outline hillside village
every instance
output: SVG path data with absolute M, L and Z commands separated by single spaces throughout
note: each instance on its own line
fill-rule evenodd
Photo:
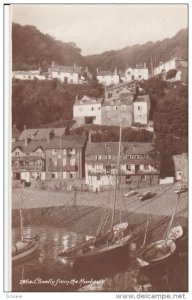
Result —
M 153 120 L 149 118 L 151 110 L 151 103 L 150 96 L 144 88 L 148 80 L 157 78 L 169 82 L 171 88 L 179 83 L 183 85 L 187 85 L 187 61 L 179 58 L 173 58 L 156 66 L 151 75 L 146 66 L 137 66 L 133 69 L 129 67 L 123 71 L 97 71 L 95 80 L 103 87 L 104 94 L 99 98 L 89 96 L 85 94 L 81 97 L 77 94 L 73 105 L 73 125 L 60 128 L 26 128 L 20 133 L 14 124 L 12 135 L 13 139 L 12 148 L 12 165 L 13 179 L 30 184 L 37 181 L 63 180 L 65 181 L 78 180 L 83 187 L 93 191 L 101 191 L 115 184 L 114 180 L 116 172 L 115 167 L 118 151 L 118 141 L 92 142 L 92 135 L 98 132 L 100 126 L 116 127 L 130 128 L 136 132 L 142 128 L 154 135 Z M 160 177 L 160 158 L 152 137 L 152 142 L 132 142 L 127 141 L 123 142 L 121 164 L 120 168 L 121 176 L 121 184 L 130 188 L 137 187 L 155 185 L 163 181 Z M 56 66 L 54 61 L 47 72 L 35 71 L 14 71 L 12 75 L 13 81 L 56 80 L 66 85 L 87 85 L 87 90 L 94 77 L 88 69 L 80 66 Z M 186 170 L 187 155 L 185 154 L 173 156 L 175 174 L 164 180 L 168 183 L 183 179 L 183 173 L 187 181 Z M 74 133 L 84 127 L 81 135 Z M 97 130 L 91 129 L 94 125 L 98 126 Z

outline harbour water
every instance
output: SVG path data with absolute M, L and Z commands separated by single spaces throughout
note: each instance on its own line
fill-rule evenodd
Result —
M 68 231 L 63 227 L 44 225 L 26 226 L 24 229 L 25 234 L 29 237 L 35 236 L 37 233 L 40 237 L 40 241 L 38 244 L 37 253 L 30 259 L 25 262 L 13 265 L 12 270 L 12 291 L 76 291 L 78 290 L 87 284 L 95 282 L 101 282 L 106 278 L 114 278 L 115 274 L 126 272 L 131 272 L 132 279 L 137 283 L 138 270 L 138 266 L 136 267 L 135 262 L 131 263 L 126 257 L 120 258 L 116 261 L 111 261 L 101 265 L 97 264 L 87 265 L 72 264 L 68 262 L 63 258 L 59 257 L 58 254 L 68 247 L 71 247 L 83 241 L 84 237 L 83 235 Z M 187 284 L 186 280 L 187 276 L 187 258 L 184 256 L 177 256 L 172 263 L 172 264 L 166 274 L 158 271 L 158 275 L 154 269 L 155 274 L 151 274 L 155 281 L 152 282 L 152 291 L 187 291 Z M 18 227 L 14 227 L 12 232 L 14 244 L 19 238 L 20 231 Z M 117 282 L 112 290 L 120 291 L 120 289 Z

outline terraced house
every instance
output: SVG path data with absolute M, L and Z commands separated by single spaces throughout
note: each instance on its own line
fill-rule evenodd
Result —
M 158 184 L 159 178 L 159 163 L 158 159 L 154 158 L 154 145 L 151 143 L 135 143 L 123 142 L 122 144 L 120 166 L 119 176 L 120 184 L 127 185 L 132 187 L 139 186 L 145 186 Z M 115 185 L 115 181 L 117 170 L 117 159 L 119 143 L 115 142 L 103 143 L 90 143 L 90 141 L 87 145 L 85 155 L 85 168 L 86 184 L 90 186 L 94 190 L 99 190 L 103 188 L 109 187 L 111 185 Z
M 50 128 L 46 129 L 26 129 L 21 134 L 18 141 L 12 143 L 12 170 L 13 178 L 19 180 L 29 182 L 33 180 L 41 179 L 41 180 L 53 178 L 82 178 L 84 175 L 84 150 L 86 139 L 87 138 L 76 135 L 66 135 L 66 128 Z

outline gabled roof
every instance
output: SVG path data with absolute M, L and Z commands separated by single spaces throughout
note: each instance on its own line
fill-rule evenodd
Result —
M 20 132 L 15 125 L 14 127 L 13 125 L 12 132 L 12 138 L 18 138 L 19 137 L 21 133 Z
M 116 90 L 114 89 L 120 88 L 124 86 L 132 86 L 133 84 L 134 82 L 135 84 L 135 80 L 127 82 L 125 82 L 113 85 L 114 86 L 108 87 L 107 86 L 107 91 Z
M 53 137 L 54 136 L 57 137 L 62 136 L 64 135 L 66 131 L 66 127 L 62 127 L 64 128 L 49 128 L 31 129 L 27 129 L 23 130 L 19 138 L 19 140 L 25 140 L 26 138 L 30 138 L 32 140 L 46 140 L 49 134 L 51 133 Z
M 149 95 L 138 95 L 136 99 L 135 98 L 134 102 L 149 102 L 150 100 Z
M 13 77 L 15 75 L 36 75 L 40 73 L 40 70 L 30 70 L 26 71 L 13 71 L 12 73 Z
M 97 142 L 99 143 L 87 143 L 86 152 L 85 154 L 88 155 L 111 155 L 116 155 L 118 154 L 119 144 L 118 142 L 105 142 L 107 143 L 101 142 Z M 154 144 L 152 143 L 141 143 L 127 142 L 123 142 L 122 145 L 122 153 L 123 155 L 136 154 L 148 154 L 152 151 L 154 150 Z
M 55 66 L 51 67 L 51 70 L 55 72 L 59 72 L 70 73 L 80 73 L 82 68 L 81 67 L 67 66 Z
M 50 139 L 50 141 L 44 140 L 39 141 L 33 140 L 29 141 L 29 142 L 26 146 L 25 141 L 22 140 L 15 142 L 12 143 L 12 151 L 17 148 L 18 148 L 24 153 L 31 153 L 35 151 L 36 149 L 41 148 L 44 150 L 49 149 L 65 149 L 70 148 L 75 149 L 82 148 L 86 142 L 86 138 L 79 135 L 67 135 L 69 136 L 64 136 L 60 138 L 58 137 Z
M 98 71 L 97 76 L 109 76 L 118 75 L 114 73 L 115 72 L 109 71 Z
M 103 98 L 92 98 L 85 95 L 79 100 L 76 100 L 75 103 L 75 105 L 81 105 L 94 104 L 98 104 L 102 102 L 103 100 Z
M 107 99 L 103 102 L 102 106 L 116 106 L 127 105 L 131 105 L 133 102 L 134 97 L 133 94 L 129 95 L 118 94 L 116 97 L 116 95 L 112 97 Z

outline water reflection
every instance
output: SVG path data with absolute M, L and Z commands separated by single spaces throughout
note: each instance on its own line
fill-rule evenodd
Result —
M 89 264 L 77 262 L 75 263 L 70 262 L 63 257 L 58 256 L 58 254 L 69 248 L 81 243 L 85 240 L 85 236 L 71 232 L 61 227 L 57 227 L 45 225 L 43 226 L 24 227 L 25 233 L 30 237 L 34 237 L 37 233 L 40 237 L 40 241 L 38 245 L 37 253 L 30 260 L 14 265 L 12 271 L 12 291 L 74 291 L 79 288 L 79 284 L 72 284 L 70 280 L 88 279 L 86 280 L 94 279 L 98 280 L 108 277 L 112 278 L 115 274 L 128 269 L 129 260 L 125 257 L 119 257 L 118 260 L 99 263 Z M 187 269 L 187 264 L 183 265 L 185 260 L 176 259 L 173 264 L 175 271 L 170 274 L 170 277 L 173 278 L 171 285 L 175 286 L 174 290 L 179 286 L 180 290 L 187 290 L 186 283 L 187 274 L 182 275 L 177 271 L 183 267 L 183 274 Z M 20 234 L 19 228 L 13 228 L 13 243 L 16 242 Z M 159 281 L 155 290 L 160 290 L 163 279 L 158 279 Z M 182 282 L 181 276 L 186 281 Z M 132 270 L 134 270 L 134 266 L 132 263 Z M 153 288 L 157 282 L 154 282 Z M 169 270 L 173 270 L 172 266 Z M 55 283 L 59 280 L 59 284 Z

